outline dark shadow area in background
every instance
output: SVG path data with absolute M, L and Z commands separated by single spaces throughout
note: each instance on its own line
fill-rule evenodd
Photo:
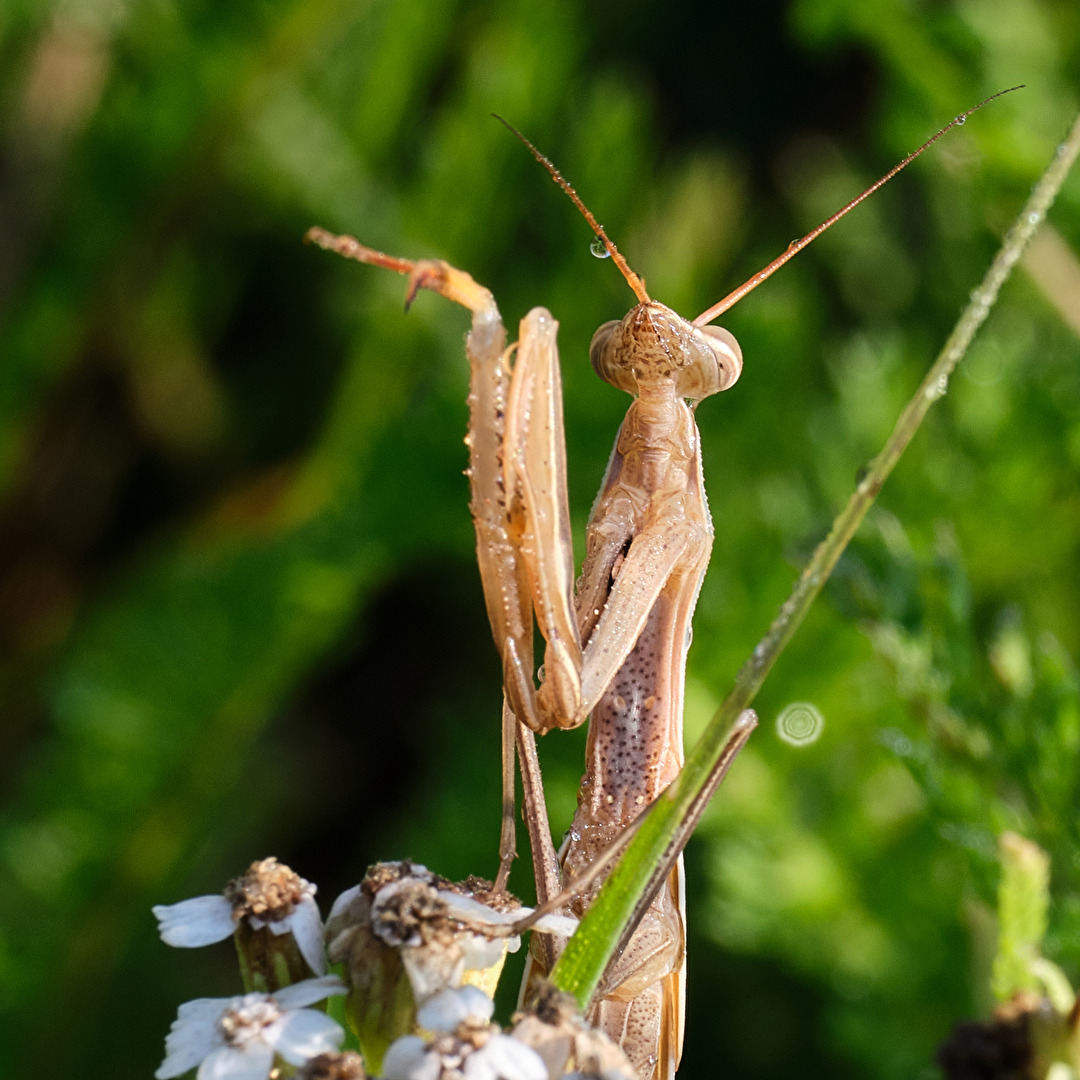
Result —
M 756 189 L 773 186 L 772 167 L 780 150 L 795 136 L 809 131 L 856 139 L 865 134 L 876 104 L 879 70 L 871 54 L 856 45 L 824 49 L 813 56 L 792 40 L 786 0 L 656 5 L 649 0 L 597 0 L 581 10 L 593 30 L 587 65 L 633 75 L 648 87 L 655 104 L 654 132 L 659 150 L 669 155 L 703 143 L 733 146 L 750 159 Z
M 271 753 L 283 774 L 278 812 L 266 827 L 266 843 L 310 880 L 318 882 L 324 914 L 337 893 L 355 884 L 369 864 L 380 859 L 419 858 L 420 853 L 390 850 L 386 837 L 397 832 L 405 815 L 420 802 L 426 789 L 451 787 L 456 779 L 445 771 L 450 752 L 468 754 L 470 748 L 489 749 L 497 737 L 498 671 L 493 649 L 480 651 L 488 623 L 473 567 L 441 559 L 417 564 L 386 584 L 366 608 L 361 621 L 276 725 Z M 478 830 L 488 829 L 492 839 L 492 867 L 497 861 L 498 820 L 477 823 Z M 447 715 L 463 720 L 446 731 Z
M 798 1062 L 798 1075 L 806 1080 L 858 1080 L 862 1073 L 828 1046 L 827 997 L 824 987 L 801 978 L 790 969 L 766 956 L 741 955 L 721 947 L 700 933 L 706 914 L 692 905 L 688 911 L 687 1024 L 697 1035 L 686 1040 L 679 1076 L 724 1077 L 733 1080 L 787 1080 L 792 1074 L 792 1062 Z M 693 840 L 686 852 L 687 893 L 691 898 L 709 895 L 704 872 L 705 851 Z

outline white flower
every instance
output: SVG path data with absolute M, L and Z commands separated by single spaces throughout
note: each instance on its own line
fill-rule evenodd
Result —
M 496 1034 L 482 1047 L 465 1060 L 463 1071 L 466 1080 L 548 1080 L 547 1067 L 537 1052 L 509 1035 Z
M 254 863 L 243 876 L 229 883 L 224 894 L 200 896 L 171 905 L 158 905 L 151 909 L 159 921 L 159 934 L 166 943 L 175 947 L 191 948 L 216 943 L 232 935 L 241 917 L 256 931 L 267 927 L 275 937 L 291 933 L 304 960 L 313 972 L 322 976 L 327 970 L 321 918 L 314 897 L 317 888 L 271 858 Z
M 421 1037 L 413 1035 L 407 1035 L 399 1038 L 389 1047 L 383 1059 L 382 1080 L 438 1080 L 442 1070 L 442 1063 L 438 1054 L 433 1051 L 429 1053 L 429 1047 Z
M 464 1077 L 468 1080 L 548 1080 L 548 1070 L 539 1054 L 512 1036 L 501 1033 L 497 1026 L 489 1023 L 494 1007 L 493 1001 L 475 986 L 441 991 L 422 1006 L 417 1017 L 418 1025 L 436 1034 L 431 1042 L 412 1034 L 398 1039 L 388 1049 L 383 1061 L 383 1080 L 438 1080 L 443 1076 Z
M 507 951 L 517 951 L 521 940 L 514 932 L 516 923 L 534 913 L 506 893 L 499 893 L 474 878 L 458 886 L 411 862 L 378 864 L 370 869 L 363 883 L 342 893 L 333 904 L 327 924 L 328 953 L 333 962 L 345 962 L 354 984 L 371 982 L 363 973 L 383 946 L 397 951 L 409 980 L 415 1002 L 420 1005 L 443 989 L 457 987 L 464 981 L 492 990 Z M 537 922 L 534 929 L 566 938 L 576 930 L 577 920 L 550 914 Z
M 452 1032 L 464 1021 L 472 1019 L 489 1022 L 494 1011 L 494 1001 L 475 986 L 467 985 L 456 989 L 446 989 L 436 994 L 421 1006 L 417 1013 L 417 1023 L 421 1028 L 434 1032 Z
M 296 983 L 270 995 L 255 993 L 229 998 L 201 998 L 181 1005 L 166 1041 L 166 1058 L 155 1074 L 156 1080 L 171 1080 L 198 1066 L 197 1080 L 267 1080 L 276 1054 L 297 1067 L 316 1055 L 336 1050 L 345 1036 L 342 1027 L 323 1013 L 306 1007 L 331 995 L 347 993 L 347 987 L 334 975 Z

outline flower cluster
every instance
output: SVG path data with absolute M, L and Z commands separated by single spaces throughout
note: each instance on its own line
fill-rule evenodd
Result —
M 506 952 L 519 948 L 518 924 L 533 912 L 480 878 L 454 883 L 410 862 L 376 864 L 361 883 L 336 899 L 324 932 L 312 886 L 272 858 L 256 862 L 220 894 L 154 908 L 162 938 L 171 946 L 194 947 L 235 937 L 247 993 L 232 998 L 195 1000 L 182 1005 L 166 1041 L 166 1056 L 155 1077 L 170 1080 L 198 1067 L 197 1080 L 267 1080 L 281 1069 L 303 1080 L 365 1080 L 364 1063 L 388 1080 L 552 1080 L 569 1075 L 635 1080 L 622 1051 L 578 1017 L 571 1000 L 548 989 L 540 994 L 537 1008 L 515 1017 L 516 1026 L 508 1033 L 492 1022 L 494 989 Z M 537 929 L 565 938 L 577 927 L 574 919 L 550 915 L 534 921 Z M 344 1014 L 352 1033 L 313 1004 L 345 994 Z M 345 979 L 326 974 L 328 962 L 342 965 Z M 363 1055 L 340 1047 L 350 1037 Z
M 376 954 L 391 955 L 390 963 L 399 962 L 406 973 L 417 1007 L 442 989 L 471 982 L 493 993 L 506 953 L 518 950 L 521 939 L 511 931 L 514 924 L 532 913 L 508 893 L 494 892 L 489 882 L 473 878 L 457 884 L 430 872 L 424 866 L 407 862 L 375 864 L 360 884 L 340 895 L 334 904 L 326 927 L 330 962 L 343 962 L 356 976 L 352 983 L 363 982 L 363 971 L 371 969 Z M 535 928 L 567 937 L 577 926 L 576 920 L 551 914 L 539 920 Z

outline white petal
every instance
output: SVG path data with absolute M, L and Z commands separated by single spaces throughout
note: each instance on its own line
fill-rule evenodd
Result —
M 183 1074 L 196 1066 L 211 1052 L 223 1043 L 217 1028 L 217 1023 L 231 999 L 201 998 L 181 1005 L 166 1040 L 166 1058 L 155 1074 L 158 1080 L 166 1080 Z
M 197 947 L 221 941 L 232 935 L 235 927 L 232 917 L 232 906 L 221 893 L 189 899 L 173 905 L 157 905 L 151 909 L 158 920 L 160 937 L 168 944 L 175 947 Z
M 283 1010 L 299 1009 L 334 995 L 347 993 L 348 989 L 344 982 L 336 975 L 328 975 L 313 979 L 307 979 L 276 991 L 273 996 Z
M 464 1062 L 463 1071 L 466 1080 L 542 1080 L 547 1080 L 548 1072 L 543 1060 L 536 1051 L 510 1036 L 499 1034 L 492 1037 L 482 1049 L 470 1055 Z
M 182 1076 L 197 1065 L 207 1056 L 208 1048 L 203 1041 L 192 1041 L 179 1044 L 167 1044 L 166 1057 L 154 1074 L 157 1080 L 171 1080 L 171 1078 Z
M 504 925 L 512 923 L 523 917 L 521 909 L 510 912 L 498 911 L 472 898 L 447 890 L 440 890 L 438 894 L 440 899 L 444 901 L 454 917 L 466 922 Z
M 503 938 L 487 939 L 478 935 L 470 934 L 462 934 L 459 941 L 464 958 L 466 970 L 484 970 L 498 963 L 503 957 L 508 945 L 507 939 Z
M 486 1022 L 490 1020 L 494 1011 L 494 1001 L 475 986 L 468 985 L 455 989 L 443 990 L 433 996 L 417 1011 L 417 1023 L 421 1028 L 435 1032 L 451 1032 L 465 1019 L 474 1017 Z
M 359 894 L 361 890 L 361 886 L 358 885 L 346 890 L 336 898 L 333 904 L 328 918 L 328 922 L 332 919 L 341 914 L 353 901 Z
M 324 1013 L 313 1009 L 303 1009 L 288 1013 L 265 1030 L 264 1036 L 278 1054 L 291 1064 L 298 1066 L 315 1056 L 337 1050 L 344 1038 L 345 1032 L 339 1024 Z
M 407 1035 L 399 1038 L 390 1046 L 383 1058 L 382 1080 L 438 1080 L 441 1072 L 441 1064 L 437 1054 L 428 1053 L 424 1040 L 417 1036 Z
M 273 1061 L 273 1051 L 263 1042 L 250 1042 L 243 1049 L 232 1047 L 225 1047 L 212 1053 L 204 1060 L 199 1069 L 196 1080 L 266 1080 Z
M 579 920 L 573 917 L 555 914 L 544 915 L 531 929 L 566 937 L 572 936 L 579 924 Z
M 235 996 L 234 998 L 199 998 L 181 1004 L 178 1009 L 178 1015 L 174 1027 L 178 1026 L 182 1023 L 186 1025 L 203 1024 L 213 1026 L 226 1009 L 243 1000 Z
M 403 947 L 399 952 L 416 1001 L 423 1002 L 436 993 L 448 987 L 458 987 L 461 983 L 465 965 L 462 949 L 455 943 L 445 947 L 434 942 L 430 947 Z
M 498 1076 L 493 1063 L 489 1061 L 482 1051 L 476 1051 L 465 1060 L 462 1070 L 465 1080 L 498 1080 Z
M 299 902 L 290 920 L 292 932 L 300 953 L 311 969 L 318 975 L 325 975 L 327 970 L 327 959 L 321 918 L 317 904 L 311 895 L 305 895 Z

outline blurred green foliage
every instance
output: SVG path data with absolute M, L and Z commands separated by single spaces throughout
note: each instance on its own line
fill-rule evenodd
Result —
M 0 8 L 0 784 L 0 1061 L 37 1077 L 147 1075 L 180 1000 L 237 990 L 229 946 L 181 955 L 156 941 L 149 906 L 216 889 L 253 859 L 274 853 L 321 887 L 324 907 L 374 859 L 411 856 L 450 876 L 495 871 L 498 828 L 498 677 L 475 570 L 464 478 L 465 313 L 427 295 L 403 318 L 401 279 L 302 247 L 299 237 L 316 222 L 400 255 L 445 257 L 493 288 L 509 326 L 538 303 L 561 320 L 572 510 L 578 541 L 626 400 L 596 381 L 585 359 L 590 333 L 632 301 L 612 265 L 590 257 L 588 228 L 489 112 L 504 114 L 556 160 L 660 299 L 691 317 L 752 273 L 962 109 L 1005 85 L 1028 84 L 973 118 L 728 315 L 747 362 L 740 385 L 699 412 L 717 544 L 694 626 L 687 727 L 699 731 L 919 378 L 1079 105 L 1080 9 L 1068 0 L 798 0 L 791 4 L 401 0 L 14 0 Z M 932 1049 L 956 1019 L 987 1007 L 999 832 L 1010 828 L 1039 842 L 1053 860 L 1047 956 L 1080 977 L 1078 790 L 1080 609 L 1080 177 L 1073 176 L 1032 252 L 757 703 L 763 722 L 690 847 L 689 1027 L 684 1075 L 932 1076 Z M 553 735 L 542 746 L 556 828 L 567 825 L 581 768 L 581 737 Z M 790 700 L 813 701 L 826 718 L 823 737 L 807 748 L 785 745 L 770 725 Z M 512 884 L 529 892 L 524 860 Z

